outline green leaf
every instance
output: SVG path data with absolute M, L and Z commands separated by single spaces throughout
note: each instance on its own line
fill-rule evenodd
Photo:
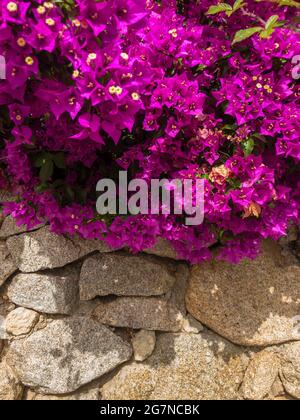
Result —
M 53 188 L 59 188 L 64 187 L 64 181 L 60 179 L 61 180 L 57 180 L 52 183 Z
M 43 183 L 39 185 L 35 188 L 35 190 L 38 194 L 39 193 L 45 192 L 48 188 L 48 185 L 45 183 Z
M 266 23 L 265 28 L 260 34 L 260 37 L 263 38 L 267 38 L 271 36 L 275 30 L 275 28 L 276 28 L 282 25 L 282 22 L 279 22 L 279 17 L 278 15 L 274 15 L 270 17 Z
M 292 0 L 282 0 L 281 2 L 280 0 L 280 5 L 285 6 L 289 6 L 293 7 L 300 8 L 300 4 L 296 1 Z
M 52 160 L 46 160 L 42 167 L 41 168 L 39 176 L 42 183 L 46 183 L 51 177 L 53 174 L 54 167 L 53 162 Z
M 197 66 L 195 70 L 197 72 L 203 71 L 207 66 L 201 64 L 197 65 Z
M 51 155 L 49 153 L 43 152 L 41 154 L 40 152 L 36 158 L 35 157 L 34 163 L 33 161 L 35 167 L 42 167 L 46 162 L 46 161 L 50 159 L 51 161 Z
M 78 189 L 76 192 L 76 196 L 78 201 L 82 203 L 85 203 L 87 198 L 88 193 L 87 190 L 83 189 Z
M 288 6 L 293 7 L 300 8 L 300 3 L 296 1 L 292 0 L 268 0 L 269 2 L 276 3 L 281 6 Z M 261 2 L 266 0 L 256 0 L 256 2 Z
M 260 34 L 260 37 L 264 39 L 268 38 L 273 34 L 274 30 L 274 28 L 271 28 L 267 30 L 263 30 Z
M 221 12 L 225 12 L 228 17 L 229 17 L 236 11 L 242 7 L 246 4 L 244 1 L 245 0 L 236 0 L 233 6 L 233 7 L 226 3 L 219 3 L 221 4 L 211 6 L 207 13 L 209 15 L 216 14 Z
M 261 27 L 253 27 L 251 28 L 240 30 L 236 33 L 233 41 L 232 44 L 233 45 L 251 37 L 252 36 L 256 33 L 260 32 L 264 29 Z
M 277 21 L 278 21 L 279 17 L 278 15 L 274 15 L 270 17 L 266 23 L 265 28 L 267 30 L 271 28 L 274 28 Z
M 266 140 L 265 136 L 258 133 L 254 133 L 253 135 L 252 133 L 252 137 L 254 137 L 256 139 L 260 140 L 261 142 L 265 142 Z
M 236 178 L 228 178 L 227 181 L 229 185 L 230 186 L 229 191 L 233 189 L 237 189 L 240 188 L 241 184 L 241 180 L 240 180 Z
M 276 2 L 279 3 L 280 6 L 288 6 L 293 7 L 300 8 L 300 4 L 296 1 L 292 0 L 280 0 Z
M 71 202 L 74 201 L 75 195 L 75 193 L 70 186 L 66 186 L 65 191 L 68 198 Z
M 207 13 L 207 15 L 212 15 L 217 14 L 221 12 L 231 11 L 233 10 L 231 6 L 229 4 L 225 3 L 219 3 L 221 4 L 210 6 L 210 7 Z
M 250 138 L 248 139 L 242 143 L 242 147 L 245 155 L 246 157 L 250 155 L 253 151 L 254 150 L 255 142 L 253 138 Z
M 66 169 L 65 157 L 63 152 L 61 152 L 54 155 L 53 156 L 53 161 L 56 167 L 58 167 L 60 169 Z
M 104 76 L 102 76 L 99 80 L 100 83 L 104 86 L 106 86 L 109 82 L 111 78 L 111 76 L 110 72 L 107 71 Z
M 226 131 L 230 130 L 231 131 L 237 130 L 235 129 L 238 127 L 234 124 L 227 124 L 223 126 L 222 129 Z
M 243 1 L 245 0 L 236 0 L 233 6 L 233 10 L 234 12 L 238 10 L 247 4 Z

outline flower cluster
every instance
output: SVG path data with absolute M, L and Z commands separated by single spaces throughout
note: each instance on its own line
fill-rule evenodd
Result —
M 294 7 L 281 6 L 275 1 L 246 1 L 233 13 L 207 13 L 213 2 L 206 0 L 72 0 L 57 2 L 0 0 L 0 54 L 6 60 L 6 79 L 0 81 L 0 188 L 12 191 L 18 197 L 14 203 L 4 203 L 4 211 L 31 228 L 43 221 L 48 222 L 54 232 L 104 240 L 113 248 L 127 246 L 135 253 L 150 247 L 161 237 L 169 240 L 181 258 L 193 263 L 209 260 L 216 252 L 220 258 L 236 263 L 245 257 L 253 258 L 258 255 L 262 238 L 277 239 L 286 234 L 289 223 L 299 223 L 300 197 L 300 112 L 299 108 L 300 84 L 292 78 L 292 58 L 300 53 L 299 19 Z M 200 226 L 186 226 L 178 215 L 149 215 L 102 217 L 96 214 L 96 182 L 103 177 L 114 178 L 124 168 L 133 177 L 138 177 L 149 181 L 153 178 L 203 178 L 205 182 L 205 222 Z M 257 33 L 238 43 L 231 43 L 238 31 L 260 25 L 274 15 L 280 23 L 264 37 Z

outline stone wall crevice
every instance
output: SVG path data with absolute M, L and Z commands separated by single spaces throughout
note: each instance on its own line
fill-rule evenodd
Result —
M 212 262 L 190 268 L 180 260 L 167 242 L 162 240 L 152 249 L 138 255 L 131 255 L 125 250 L 112 251 L 98 241 L 86 241 L 55 236 L 46 225 L 29 232 L 14 226 L 13 218 L 4 219 L 0 232 L 0 400 L 63 400 L 166 399 L 283 400 L 300 399 L 300 263 L 296 259 L 298 235 L 293 234 L 280 245 L 266 240 L 262 254 L 256 261 L 244 261 L 235 267 L 221 262 Z

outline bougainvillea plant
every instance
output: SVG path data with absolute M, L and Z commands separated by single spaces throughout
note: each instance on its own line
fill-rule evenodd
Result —
M 6 60 L 6 79 L 0 81 L 0 189 L 12 192 L 16 197 L 15 201 L 3 204 L 3 211 L 31 228 L 42 222 L 48 222 L 54 232 L 104 240 L 114 248 L 126 246 L 135 252 L 151 247 L 161 237 L 169 240 L 181 258 L 195 264 L 210 259 L 215 253 L 222 259 L 237 262 L 245 257 L 254 258 L 259 252 L 262 239 L 270 237 L 276 240 L 285 234 L 290 224 L 299 222 L 300 198 L 300 117 L 299 106 L 300 92 L 299 77 L 293 77 L 293 58 L 300 55 L 299 2 L 290 0 L 246 1 L 190 0 L 65 0 L 48 2 L 36 1 L 0 0 L 0 54 Z M 174 215 L 149 215 L 101 217 L 96 213 L 96 182 L 102 178 L 116 178 L 120 170 L 127 170 L 131 178 L 176 178 L 205 179 L 205 222 L 199 226 L 185 226 L 182 217 Z

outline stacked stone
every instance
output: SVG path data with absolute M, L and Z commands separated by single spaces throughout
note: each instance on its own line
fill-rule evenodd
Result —
M 68 238 L 52 234 L 46 225 L 29 232 L 17 226 L 10 217 L 3 220 L 0 233 L 0 399 L 54 400 L 123 399 L 300 399 L 300 261 L 282 255 L 279 245 L 272 242 L 265 242 L 263 255 L 255 261 L 245 261 L 235 267 L 216 261 L 191 268 L 177 259 L 175 253 L 167 242 L 162 240 L 152 249 L 141 255 L 130 255 L 125 250 L 111 251 L 102 242 Z

